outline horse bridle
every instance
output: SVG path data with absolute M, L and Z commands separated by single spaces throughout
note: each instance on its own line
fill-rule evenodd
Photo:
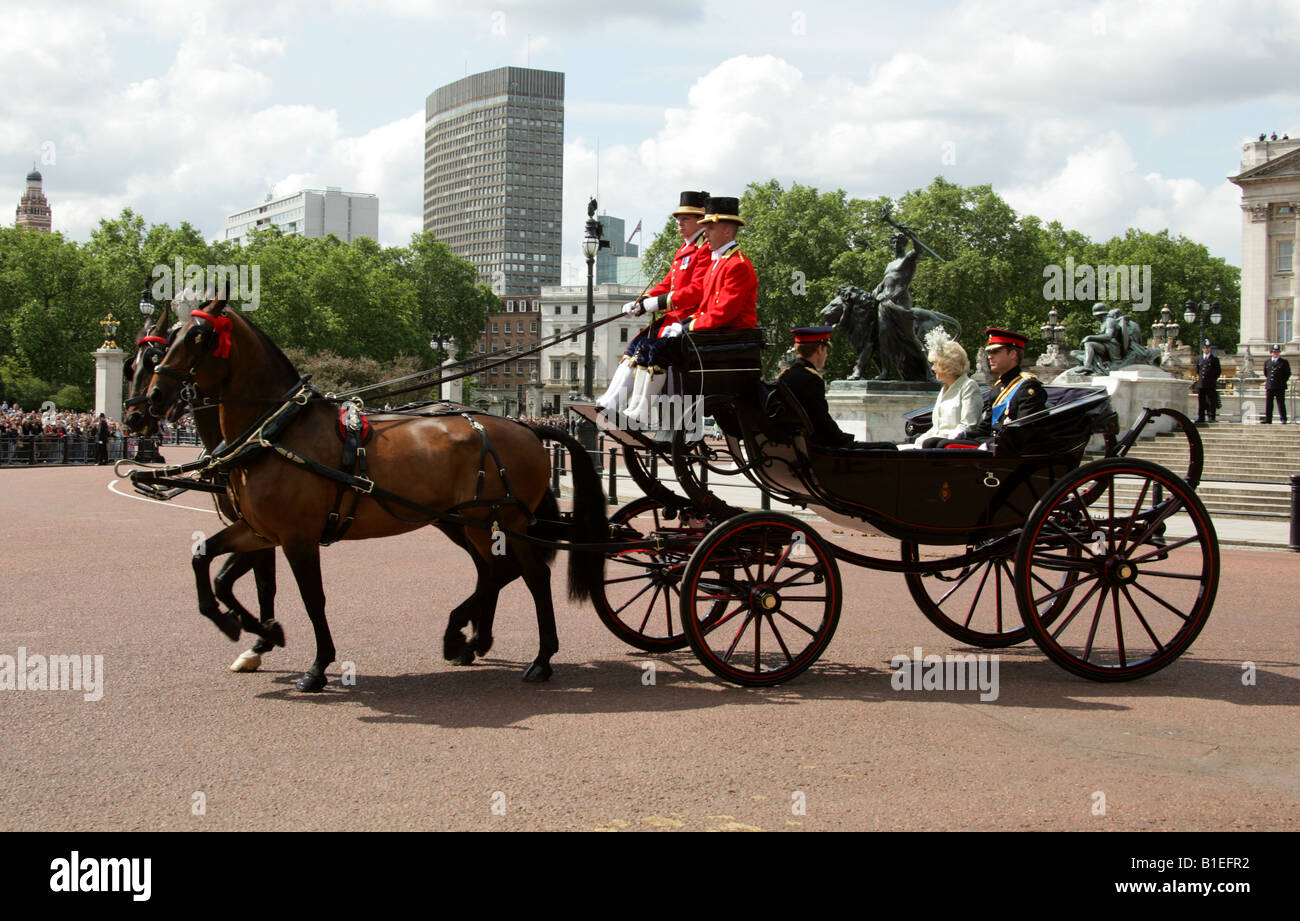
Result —
M 165 349 L 171 343 L 168 338 L 150 334 L 143 336 L 136 341 L 137 349 L 136 353 L 127 365 L 128 376 L 133 377 L 137 364 L 154 371 L 165 355 Z M 124 409 L 129 409 L 133 406 L 147 402 L 147 395 L 141 395 L 126 400 L 123 405 Z
M 195 321 L 186 334 L 186 340 L 201 348 L 200 354 L 185 374 L 161 365 L 161 357 L 153 369 L 154 374 L 178 381 L 179 389 L 173 402 L 184 402 L 192 412 L 219 407 L 220 401 L 203 398 L 195 385 L 194 379 L 203 361 L 216 351 L 219 341 L 216 327 L 211 316 L 200 310 L 193 310 L 191 316 Z M 178 323 L 164 342 L 169 350 L 182 325 Z M 156 418 L 162 418 L 162 414 L 151 406 L 148 412 Z M 148 397 L 136 397 L 133 401 L 145 401 Z M 144 337 L 144 339 L 157 339 L 160 337 Z

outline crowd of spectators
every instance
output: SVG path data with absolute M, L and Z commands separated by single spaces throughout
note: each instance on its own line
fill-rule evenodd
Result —
M 98 414 L 65 410 L 26 410 L 21 406 L 4 401 L 0 405 L 0 464 L 81 463 L 97 462 Z M 177 424 L 162 422 L 160 437 L 161 444 L 194 443 L 194 430 L 188 418 Z M 108 434 L 106 454 L 115 459 L 124 456 L 124 440 L 126 436 L 120 421 L 105 419 Z

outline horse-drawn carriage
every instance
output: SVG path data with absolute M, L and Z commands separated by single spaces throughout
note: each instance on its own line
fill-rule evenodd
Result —
M 464 663 L 487 651 L 498 590 L 522 574 L 537 602 L 541 651 L 525 678 L 545 680 L 557 644 L 544 569 L 554 548 L 573 551 L 569 585 L 592 597 L 601 620 L 622 640 L 648 652 L 690 647 L 714 674 L 743 685 L 771 685 L 790 679 L 813 664 L 831 641 L 844 603 L 839 562 L 902 573 L 913 599 L 931 622 L 962 643 L 999 648 L 1032 638 L 1049 657 L 1074 673 L 1097 680 L 1136 679 L 1172 663 L 1198 635 L 1216 598 L 1219 558 L 1213 524 L 1195 493 L 1203 460 L 1199 436 L 1185 415 L 1152 409 L 1120 436 L 1104 392 L 1054 391 L 1048 410 L 1008 424 L 992 450 L 828 449 L 808 442 L 809 419 L 783 384 L 762 382 L 759 329 L 685 335 L 685 421 L 663 436 L 611 426 L 594 405 L 570 406 L 623 445 L 627 468 L 644 493 L 604 521 L 598 482 L 572 439 L 548 429 L 535 434 L 566 440 L 575 460 L 575 512 L 563 516 L 537 486 L 547 481 L 546 451 L 517 425 L 459 407 L 371 417 L 380 438 L 372 445 L 369 472 L 339 463 L 347 447 L 330 447 L 337 407 L 308 389 L 265 336 L 241 318 L 232 324 L 215 301 L 162 338 L 160 326 L 140 340 L 167 344 L 136 369 L 134 397 L 160 415 L 183 394 L 220 419 L 223 440 L 201 472 L 222 476 L 236 523 L 194 560 L 202 611 L 236 637 L 241 626 L 258 634 L 262 652 L 283 637 L 236 606 L 227 584 L 217 593 L 239 616 L 219 617 L 206 569 L 218 552 L 255 553 L 279 544 L 289 557 L 317 634 L 318 657 L 298 686 L 319 691 L 334 651 L 325 622 L 316 543 L 325 514 L 357 518 L 349 540 L 434 524 L 471 553 L 480 579 L 474 594 L 453 611 L 444 644 L 447 657 Z M 743 512 L 708 487 L 709 475 L 751 483 L 773 500 L 815 511 L 830 523 L 899 540 L 897 558 L 869 556 L 831 543 L 804 518 L 781 512 Z M 1191 445 L 1186 477 L 1125 454 L 1159 415 L 1172 415 Z M 133 473 L 138 488 L 157 494 L 159 485 L 184 485 L 194 467 Z M 680 492 L 661 483 L 641 460 L 647 453 L 672 464 Z M 707 413 L 725 433 L 725 448 L 694 436 Z M 1092 440 L 1103 443 L 1104 458 L 1080 465 Z M 437 483 L 409 479 L 437 459 Z M 855 601 L 868 616 L 884 602 Z
M 759 370 L 760 331 L 692 334 L 687 341 L 687 388 L 696 412 L 715 416 L 726 435 L 725 449 L 676 433 L 671 444 L 624 429 L 608 433 L 622 442 L 630 473 L 646 494 L 612 516 L 614 539 L 656 539 L 653 551 L 612 549 L 604 590 L 597 597 L 597 612 L 615 634 L 645 651 L 686 646 L 716 675 L 743 685 L 771 685 L 792 678 L 814 663 L 831 640 L 844 604 L 839 562 L 902 573 L 912 598 L 931 623 L 961 642 L 996 649 L 1032 638 L 1051 659 L 1076 674 L 1097 680 L 1124 680 L 1144 676 L 1169 664 L 1192 643 L 1211 611 L 1218 582 L 1218 548 L 1212 522 L 1195 493 L 1203 461 L 1200 436 L 1185 415 L 1169 410 L 1149 410 L 1121 436 L 1106 393 L 1086 388 L 1050 388 L 1048 409 L 1007 425 L 993 450 L 891 450 L 825 447 L 809 443 L 810 421 L 783 383 L 763 384 Z M 898 558 L 872 557 L 831 543 L 806 520 L 781 512 L 739 512 L 706 488 L 705 473 L 747 479 L 771 499 L 816 511 L 823 519 L 853 531 L 882 534 L 900 541 Z M 1124 457 L 1143 431 L 1160 415 L 1172 416 L 1190 442 L 1190 464 L 1184 478 L 1150 462 Z M 648 475 L 636 448 L 670 459 L 683 494 L 675 493 Z M 1080 466 L 1089 442 L 1096 440 L 1105 457 Z M 928 411 L 909 419 L 909 436 L 929 426 Z M 854 602 L 866 616 L 885 607 L 886 599 Z M 574 410 L 597 422 L 596 408 L 579 406 Z

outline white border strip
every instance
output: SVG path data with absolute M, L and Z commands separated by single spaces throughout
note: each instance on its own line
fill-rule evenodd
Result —
M 107 486 L 108 490 L 122 497 L 149 503 L 157 507 L 178 508 L 211 514 L 218 514 L 214 508 L 199 508 L 172 501 L 164 501 L 125 493 L 117 489 L 116 484 L 122 481 L 114 478 Z

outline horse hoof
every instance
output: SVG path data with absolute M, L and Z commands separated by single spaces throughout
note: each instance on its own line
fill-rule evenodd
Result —
M 327 680 L 323 674 L 316 674 L 309 672 L 301 677 L 296 685 L 297 690 L 301 692 L 311 693 L 320 692 L 327 685 Z
M 470 640 L 470 647 L 478 656 L 483 657 L 489 652 L 493 644 L 493 638 L 490 634 L 486 636 L 480 636 L 477 634 Z
M 258 670 L 261 663 L 261 655 L 250 649 L 240 654 L 234 662 L 230 665 L 229 670 L 233 672 L 254 672 Z
M 531 683 L 536 683 L 548 681 L 553 674 L 553 670 L 549 664 L 540 664 L 534 661 L 526 671 L 523 677 L 523 681 Z
M 472 666 L 475 660 L 475 656 L 473 652 L 468 650 L 449 660 L 453 665 L 460 666 Z
M 231 612 L 218 610 L 205 610 L 201 609 L 200 613 L 211 620 L 231 641 L 237 641 L 241 633 L 241 629 L 238 620 Z
M 456 632 L 444 636 L 444 659 L 455 664 L 469 664 L 462 661 L 468 654 L 472 663 L 473 655 L 462 633 Z
M 286 642 L 282 626 L 274 619 L 267 622 L 263 625 L 266 633 L 265 639 L 274 646 L 283 648 Z

